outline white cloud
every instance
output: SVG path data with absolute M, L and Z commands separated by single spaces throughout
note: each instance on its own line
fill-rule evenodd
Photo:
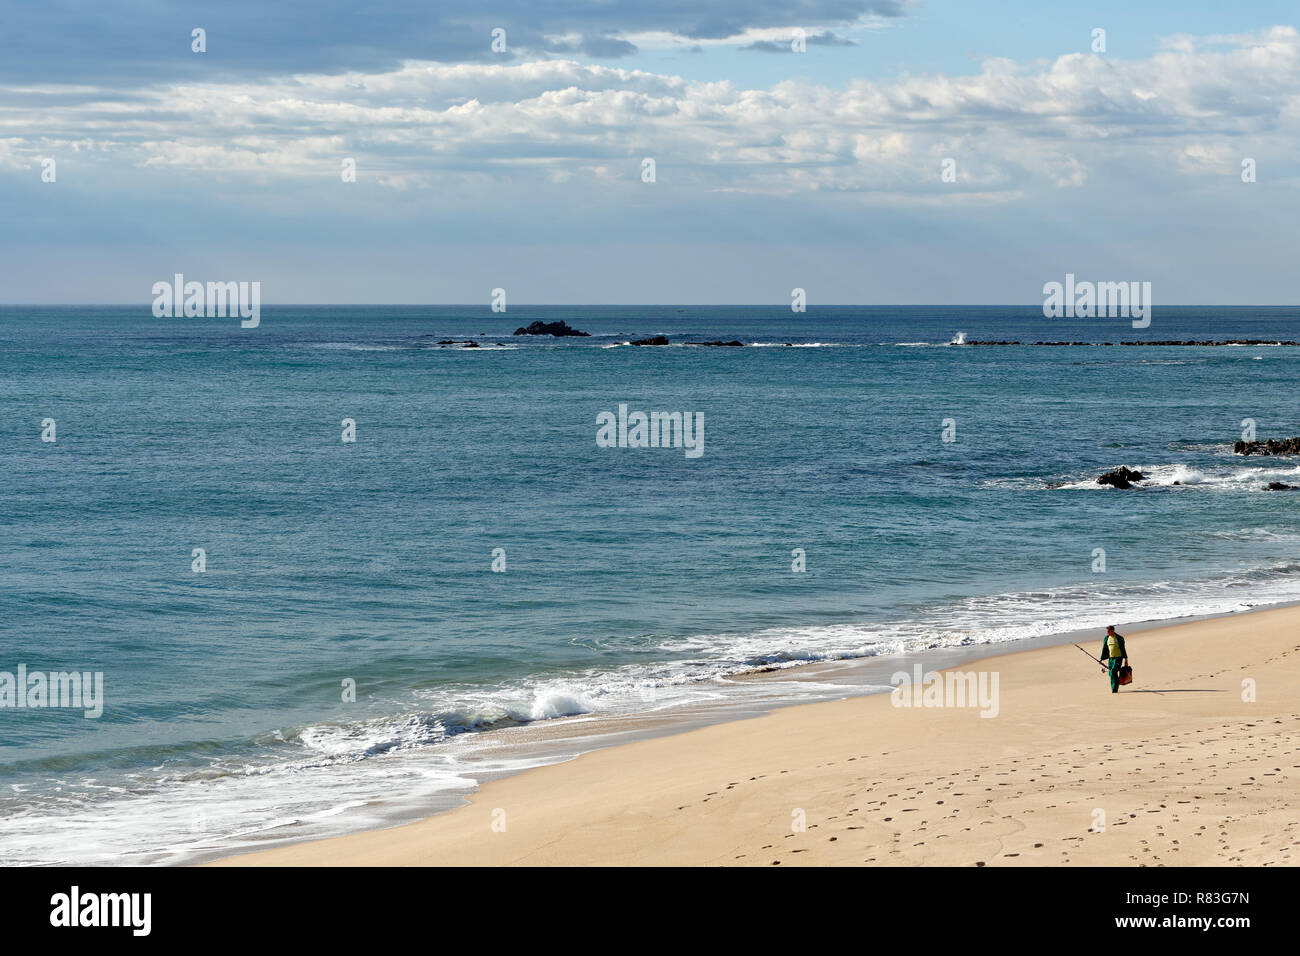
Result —
M 1193 174 L 1207 172 L 1235 172 L 1241 157 L 1225 142 L 1208 143 L 1204 142 L 1193 142 L 1185 145 L 1179 155 L 1180 165 L 1184 171 Z
M 842 90 L 787 81 L 768 89 L 743 89 L 726 82 L 689 82 L 679 77 L 557 60 L 500 65 L 411 62 L 386 73 L 294 76 L 259 83 L 187 84 L 145 90 L 126 98 L 78 86 L 0 93 L 0 166 L 20 166 L 73 147 L 143 167 L 291 177 L 337 168 L 340 156 L 351 156 L 382 185 L 407 191 L 469 176 L 535 176 L 538 183 L 638 183 L 642 156 L 657 156 L 677 187 L 773 194 L 828 190 L 917 197 L 936 191 L 941 157 L 955 156 L 962 174 L 945 195 L 1018 198 L 1027 187 L 1067 188 L 1087 182 L 1094 166 L 1121 161 L 1160 165 L 1184 175 L 1218 175 L 1235 164 L 1234 139 L 1248 138 L 1255 153 L 1274 139 L 1289 152 L 1300 116 L 1300 39 L 1290 26 L 1250 35 L 1170 38 L 1156 55 L 1139 61 L 1075 53 L 1041 65 L 989 59 L 974 76 L 925 75 L 887 84 L 858 80 Z

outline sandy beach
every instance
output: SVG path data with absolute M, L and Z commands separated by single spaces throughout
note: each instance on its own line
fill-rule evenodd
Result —
M 486 784 L 462 807 L 416 823 L 232 857 L 212 865 L 936 865 L 991 866 L 1288 865 L 1300 861 L 1300 608 L 1284 607 L 1136 632 L 1127 638 L 1136 681 L 1113 696 L 1101 670 L 1070 644 L 987 658 L 958 669 L 997 676 L 997 715 L 982 717 L 980 707 L 900 707 L 887 694 L 785 708 L 760 717 L 622 745 Z M 1102 634 L 1082 645 L 1095 656 Z

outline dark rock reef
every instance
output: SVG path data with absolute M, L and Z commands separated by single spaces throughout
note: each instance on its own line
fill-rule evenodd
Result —
M 513 335 L 550 335 L 556 337 L 578 336 L 587 337 L 591 334 L 573 328 L 563 321 L 547 323 L 539 321 L 534 321 L 530 325 L 516 329 Z
M 1239 346 L 1300 346 L 1300 341 L 1285 340 L 1235 339 L 1218 340 L 1146 340 L 1110 342 L 1060 341 L 1039 341 L 1023 343 L 1017 340 L 972 340 L 961 344 L 978 346 L 1009 345 L 1054 346 L 1195 346 L 1204 347 Z
M 1238 441 L 1234 443 L 1233 450 L 1235 454 L 1248 455 L 1300 455 L 1300 436 L 1282 439 L 1269 439 L 1261 441 Z
M 1233 346 L 1291 346 L 1300 345 L 1300 342 L 1288 340 L 1238 339 L 1226 339 L 1224 340 L 1168 340 L 1126 341 L 1118 344 L 1133 346 L 1147 345 L 1152 346 L 1193 346 L 1210 347 Z
M 1098 477 L 1097 484 L 1109 485 L 1118 489 L 1125 489 L 1132 488 L 1134 482 L 1145 480 L 1145 476 L 1139 471 L 1121 466 Z
M 631 341 L 632 346 L 665 346 L 670 344 L 669 339 L 665 336 L 656 336 L 649 338 Z

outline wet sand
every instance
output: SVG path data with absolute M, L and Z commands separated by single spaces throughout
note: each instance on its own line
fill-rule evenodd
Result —
M 1300 859 L 1300 608 L 1285 607 L 1132 632 L 1127 641 L 1137 680 L 1112 696 L 1101 669 L 1067 644 L 964 663 L 957 670 L 997 678 L 996 716 L 982 716 L 979 706 L 899 707 L 891 694 L 782 708 L 764 716 L 626 743 L 487 783 L 463 806 L 411 824 L 229 857 L 212 865 L 1289 865 Z M 1101 634 L 1083 645 L 1097 654 Z

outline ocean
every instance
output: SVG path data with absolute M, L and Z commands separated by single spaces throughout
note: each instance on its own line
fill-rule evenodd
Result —
M 1300 599 L 1300 491 L 1265 491 L 1268 481 L 1300 485 L 1298 459 L 1233 455 L 1249 419 L 1261 438 L 1300 435 L 1300 348 L 1287 346 L 960 346 L 954 340 L 1300 339 L 1298 308 L 1156 307 L 1149 329 L 1133 329 L 1127 319 L 1048 319 L 1035 307 L 678 306 L 515 307 L 498 314 L 483 306 L 263 306 L 259 328 L 220 318 L 155 318 L 148 307 L 0 307 L 0 670 L 103 672 L 103 715 L 88 720 L 78 708 L 0 708 L 0 863 L 186 863 L 282 841 L 389 824 L 458 803 L 480 780 L 589 749 L 595 724 L 653 718 L 660 729 L 785 703 L 887 689 L 880 678 L 785 680 L 813 661 L 904 668 L 952 648 L 1023 648 L 1067 631 L 1232 611 Z M 703 422 L 698 457 L 681 447 L 601 447 L 597 417 L 623 407 Z M 537 338 L 510 334 L 533 321 L 566 321 L 591 337 Z M 1097 475 L 1121 464 L 1150 476 L 1127 492 L 1095 484 Z M 747 347 L 686 347 L 683 341 L 735 340 Z M 661 334 L 666 348 L 622 344 Z

